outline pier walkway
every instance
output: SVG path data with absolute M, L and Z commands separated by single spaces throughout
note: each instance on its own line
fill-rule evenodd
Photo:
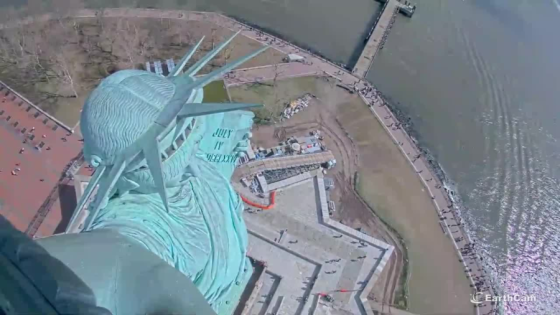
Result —
M 385 41 L 387 35 L 399 9 L 400 3 L 396 0 L 388 0 L 385 4 L 382 12 L 374 27 L 374 29 L 352 71 L 357 77 L 364 78 L 367 74 L 377 53 L 382 47 Z

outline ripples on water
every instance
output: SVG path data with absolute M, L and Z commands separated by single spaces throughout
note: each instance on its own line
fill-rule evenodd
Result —
M 422 2 L 418 12 L 407 26 L 399 19 L 390 35 L 385 49 L 376 60 L 375 69 L 379 74 L 371 76 L 382 91 L 401 103 L 402 109 L 411 115 L 418 130 L 420 142 L 434 152 L 447 171 L 446 177 L 458 182 L 447 181 L 446 186 L 458 193 L 453 196 L 488 269 L 499 294 L 535 295 L 536 302 L 504 302 L 503 313 L 515 315 L 543 315 L 560 314 L 560 217 L 559 210 L 560 146 L 556 140 L 560 135 L 560 127 L 553 118 L 560 115 L 557 105 L 560 79 L 557 57 L 547 51 L 559 51 L 555 35 L 560 26 L 552 20 L 560 17 L 556 11 L 558 0 L 553 5 L 520 0 L 513 5 L 505 0 L 451 1 Z M 425 65 L 432 56 L 438 56 L 434 62 Z
M 484 108 L 477 119 L 482 124 L 484 136 L 484 170 L 480 173 L 487 175 L 478 180 L 475 189 L 468 193 L 470 202 L 467 207 L 478 208 L 476 219 L 469 211 L 465 214 L 470 225 L 470 230 L 477 231 L 481 251 L 501 293 L 527 295 L 536 294 L 536 302 L 504 302 L 504 310 L 506 314 L 552 314 L 553 310 L 560 312 L 560 302 L 559 277 L 557 273 L 560 268 L 560 231 L 558 227 L 560 220 L 558 213 L 560 186 L 557 180 L 551 177 L 557 165 L 550 165 L 550 160 L 543 154 L 543 139 L 554 139 L 542 129 L 528 123 L 530 120 L 511 97 L 515 88 L 508 76 L 498 74 L 480 54 L 474 45 L 465 37 L 463 39 L 470 58 L 470 62 L 476 73 L 482 90 Z M 482 212 L 488 213 L 486 218 L 479 217 Z

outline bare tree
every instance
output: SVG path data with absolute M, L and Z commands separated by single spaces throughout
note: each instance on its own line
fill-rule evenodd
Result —
M 98 48 L 103 52 L 112 53 L 113 49 L 116 39 L 117 30 L 114 28 L 114 24 L 110 23 L 104 23 L 104 26 L 103 26 L 99 35 L 99 40 L 97 43 Z
M 12 71 L 14 74 L 9 78 L 15 82 L 21 81 L 23 85 L 31 84 L 42 81 L 49 80 L 42 58 L 42 44 L 44 41 L 44 23 L 37 23 L 36 18 L 40 16 L 43 8 L 40 2 L 36 0 L 29 0 L 29 6 L 20 10 L 9 9 L 2 12 L 0 19 L 5 22 L 4 26 L 0 31 L 0 58 L 1 66 L 6 68 L 13 67 Z M 25 15 L 32 15 L 26 21 L 22 22 L 21 18 Z
M 277 84 L 278 77 L 279 77 L 281 73 L 278 69 L 279 64 L 275 64 L 274 67 L 274 75 L 272 83 L 273 87 L 274 103 L 274 109 L 270 111 L 269 116 L 269 121 L 274 121 L 274 120 L 276 113 L 276 108 L 278 105 L 279 100 Z
M 211 49 L 214 49 L 215 47 L 215 36 L 216 28 L 212 28 L 211 31 Z
M 41 56 L 42 52 L 41 45 L 45 38 L 43 30 L 43 24 L 38 20 L 47 10 L 42 0 L 27 0 L 28 3 L 25 9 L 25 13 L 33 20 L 23 28 L 27 33 L 28 37 L 27 51 L 29 53 L 35 71 L 38 76 L 46 71 L 41 62 Z
M 77 63 L 74 58 L 71 57 L 75 47 L 69 44 L 71 41 L 77 41 L 73 36 L 75 35 L 74 31 L 63 23 L 60 27 L 53 27 L 48 30 L 48 40 L 41 45 L 42 52 L 48 63 L 48 69 L 56 75 L 56 79 L 63 83 L 59 87 L 60 93 L 59 97 L 68 97 L 66 93 L 60 92 L 63 91 L 63 87 L 67 87 L 70 90 L 73 97 L 79 97 L 79 83 L 77 79 L 79 73 L 76 69 L 77 67 Z
M 3 48 L 4 56 L 4 60 L 15 64 L 20 65 L 24 64 L 25 51 L 25 45 L 26 37 L 25 30 L 19 27 L 10 27 L 12 28 L 7 28 L 2 31 L 2 38 L 4 42 Z
M 41 27 L 43 26 L 36 23 L 31 23 L 24 28 L 20 29 L 25 32 L 24 37 L 24 44 L 23 44 L 25 53 L 21 60 L 24 64 L 20 64 L 20 69 L 29 66 L 32 71 L 34 72 L 36 81 L 49 81 L 49 77 L 47 74 L 47 70 L 43 62 L 43 43 L 45 42 L 44 38 L 46 38 L 45 31 Z
M 24 52 L 23 43 L 22 39 L 25 37 L 21 32 L 20 28 L 15 27 L 20 12 L 12 7 L 7 7 L 0 10 L 0 19 L 2 22 L 2 28 L 0 34 L 0 54 L 3 61 L 14 64 L 18 64 Z
M 225 48 L 223 52 L 224 64 L 227 64 L 231 57 L 231 54 L 235 47 L 235 43 L 232 43 L 232 44 Z
M 76 84 L 74 78 L 73 70 L 70 66 L 66 57 L 64 53 L 62 53 L 57 56 L 57 61 L 59 64 L 62 71 L 63 78 L 62 76 L 62 78 L 65 83 L 69 86 L 73 93 L 76 98 L 80 97 L 79 96 L 78 93 L 76 89 Z
M 98 9 L 95 14 L 97 19 L 97 23 L 101 28 L 102 32 L 105 24 L 105 8 L 103 7 L 99 9 Z
M 120 19 L 117 24 L 118 42 L 123 50 L 132 68 L 135 66 L 137 61 L 138 49 L 140 45 L 140 37 L 139 30 L 136 24 L 128 19 Z
M 142 35 L 141 41 L 143 48 L 142 56 L 150 57 L 159 55 L 159 48 L 164 46 L 168 44 L 168 37 L 167 32 L 163 31 L 163 29 L 158 23 L 154 23 L 150 21 L 146 21 L 148 22 L 142 25 L 143 29 L 148 30 L 143 37 Z

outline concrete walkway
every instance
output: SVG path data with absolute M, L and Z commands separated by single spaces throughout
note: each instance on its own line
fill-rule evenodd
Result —
M 382 12 L 374 27 L 375 27 L 352 71 L 358 78 L 365 78 L 371 66 L 376 55 L 383 46 L 384 43 L 396 14 L 400 3 L 396 0 L 387 0 Z
M 250 257 L 267 262 L 268 270 L 280 276 L 278 289 L 275 293 L 261 292 L 260 295 L 271 295 L 272 301 L 284 297 L 282 310 L 287 314 L 338 314 L 340 309 L 352 314 L 373 315 L 373 311 L 367 297 L 394 250 L 392 246 L 329 218 L 326 193 L 322 173 L 316 177 L 293 185 L 280 191 L 276 209 L 257 213 L 244 213 L 245 221 L 250 234 L 248 252 Z M 334 298 L 334 303 L 319 302 L 321 307 L 317 308 L 313 301 L 326 292 Z M 329 308 L 333 313 L 324 310 Z M 303 291 L 296 289 L 301 287 Z

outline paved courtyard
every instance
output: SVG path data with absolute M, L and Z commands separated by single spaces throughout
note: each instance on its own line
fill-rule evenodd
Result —
M 364 309 L 363 302 L 392 252 L 392 247 L 330 219 L 326 208 L 326 195 L 322 176 L 317 176 L 277 192 L 275 209 L 253 213 L 245 212 L 245 219 L 249 233 L 249 256 L 267 263 L 267 273 L 257 299 L 250 313 L 256 315 L 271 314 L 371 314 L 367 302 Z M 335 301 L 327 302 L 319 298 L 321 293 L 330 295 Z

